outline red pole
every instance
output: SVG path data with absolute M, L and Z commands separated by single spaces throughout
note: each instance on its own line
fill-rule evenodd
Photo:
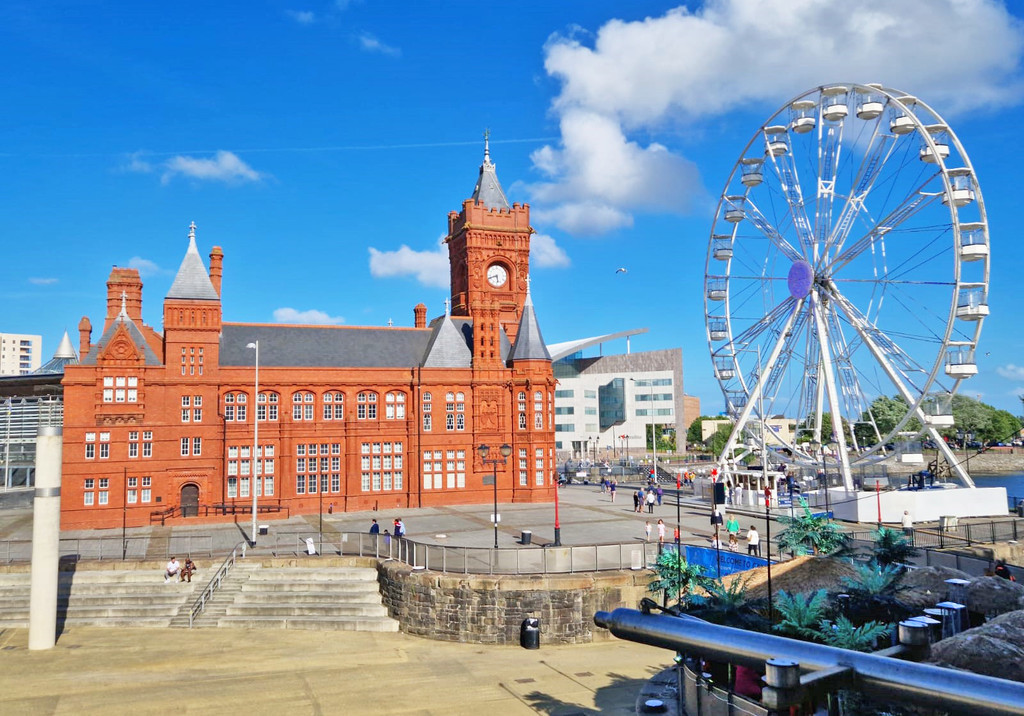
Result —
M 881 526 L 882 522 L 882 514 L 880 500 L 880 480 L 876 478 L 876 496 L 878 515 L 878 525 Z
M 555 516 L 554 539 L 553 546 L 561 546 L 560 535 L 559 508 L 559 485 L 556 475 L 555 482 Z

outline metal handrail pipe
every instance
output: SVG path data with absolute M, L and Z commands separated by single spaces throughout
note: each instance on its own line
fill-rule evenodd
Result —
M 961 714 L 977 714 L 987 716 L 1021 716 L 1024 712 L 1024 684 L 1003 679 L 812 643 L 713 624 L 688 616 L 678 617 L 643 613 L 632 609 L 620 608 L 610 612 L 598 611 L 594 618 L 595 625 L 608 629 L 615 636 L 626 640 L 760 669 L 768 658 L 799 662 L 802 671 L 816 671 L 845 666 L 855 670 L 858 688 L 873 695 L 931 705 Z
M 216 590 L 220 587 L 221 583 L 237 560 L 237 555 L 239 548 L 246 544 L 246 541 L 239 541 L 215 573 L 206 586 L 199 597 L 193 603 L 190 608 L 189 615 L 189 628 L 193 628 L 195 619 L 205 610 L 208 602 L 212 597 Z

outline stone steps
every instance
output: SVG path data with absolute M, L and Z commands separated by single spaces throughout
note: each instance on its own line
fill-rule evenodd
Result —
M 272 628 L 329 631 L 398 632 L 398 622 L 390 618 L 372 617 L 334 617 L 330 618 L 316 617 L 228 617 L 220 618 L 216 626 L 224 628 L 250 628 L 265 629 Z
M 290 603 L 282 603 L 262 602 L 247 604 L 233 604 L 227 607 L 225 616 L 234 617 L 334 617 L 376 617 L 387 616 L 387 609 L 381 604 L 356 604 L 331 606 L 324 604 L 315 604 L 297 605 Z

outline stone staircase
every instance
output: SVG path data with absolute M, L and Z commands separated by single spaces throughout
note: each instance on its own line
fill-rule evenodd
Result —
M 165 583 L 160 568 L 144 569 L 78 570 L 59 573 L 57 605 L 59 625 L 74 626 L 133 627 L 168 627 L 177 612 L 192 602 L 194 592 L 202 586 L 198 583 Z M 0 573 L 0 627 L 28 627 L 31 580 L 29 571 Z
M 233 571 L 196 624 L 200 627 L 273 628 L 398 632 L 398 622 L 388 616 L 381 600 L 375 568 L 354 566 L 286 567 L 250 565 L 242 562 Z

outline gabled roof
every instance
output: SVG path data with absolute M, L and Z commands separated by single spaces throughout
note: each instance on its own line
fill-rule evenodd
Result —
M 52 358 L 46 363 L 32 373 L 37 375 L 48 374 L 63 374 L 66 365 L 77 365 L 79 361 L 76 353 L 72 345 L 67 331 L 65 331 L 62 339 Z
M 524 360 L 551 360 L 550 354 L 544 343 L 534 309 L 528 281 L 527 286 L 527 292 L 516 338 L 516 343 L 512 349 L 510 357 L 511 361 Z
M 496 174 L 496 166 L 491 162 L 489 154 L 489 141 L 485 135 L 485 153 L 483 163 L 480 167 L 479 176 L 472 197 L 475 202 L 481 202 L 487 208 L 510 210 L 511 206 L 506 198 Z
M 195 240 L 195 226 L 194 221 L 189 228 L 189 246 L 173 283 L 166 297 L 173 299 L 208 300 L 219 301 L 219 296 L 213 286 L 198 251 Z
M 145 365 L 162 366 L 161 360 L 147 342 L 143 334 L 133 321 L 128 317 L 124 303 L 124 297 L 122 293 L 122 307 L 118 316 L 109 326 L 99 340 L 81 363 L 85 365 L 96 365 L 98 358 L 106 349 L 119 330 L 123 328 L 138 351 L 144 358 Z
M 468 368 L 472 366 L 472 350 L 465 337 L 454 324 L 447 312 L 441 321 L 435 323 L 433 334 L 422 365 L 426 368 Z

